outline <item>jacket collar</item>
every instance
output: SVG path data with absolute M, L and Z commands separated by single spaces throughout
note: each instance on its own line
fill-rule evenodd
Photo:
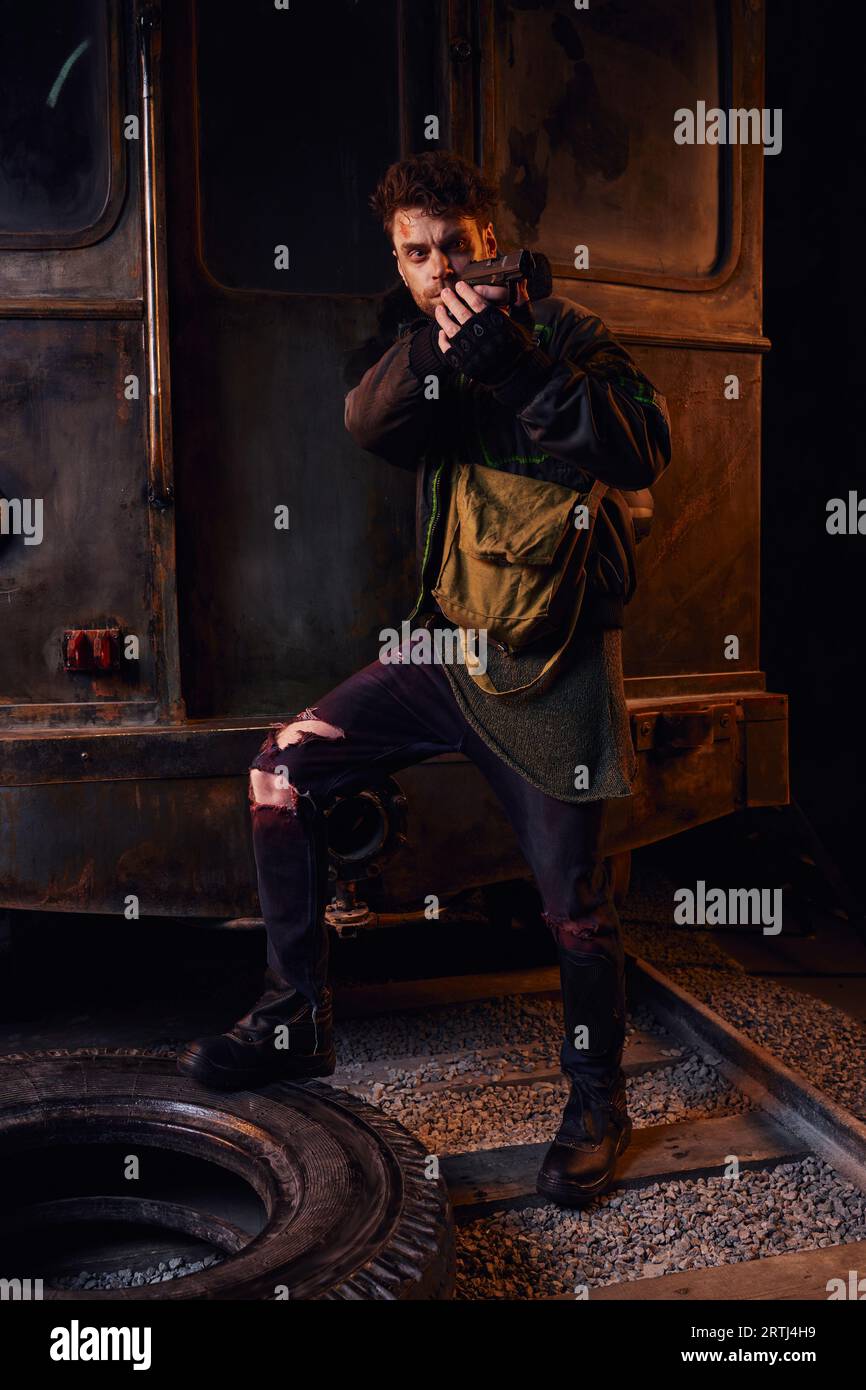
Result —
M 408 333 L 412 332 L 425 324 L 436 321 L 422 313 L 412 318 L 400 321 L 397 327 L 397 338 L 401 337 Z

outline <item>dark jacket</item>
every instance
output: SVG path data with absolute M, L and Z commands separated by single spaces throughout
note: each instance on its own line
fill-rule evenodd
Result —
M 450 462 L 477 462 L 587 491 L 596 477 L 611 485 L 600 512 L 593 545 L 583 624 L 604 627 L 622 627 L 622 609 L 635 588 L 635 532 L 627 493 L 652 486 L 670 461 L 670 426 L 666 402 L 596 315 L 579 305 L 555 296 L 512 309 L 512 316 L 532 335 L 535 345 L 521 383 L 511 379 L 506 394 L 474 383 L 443 364 L 438 367 L 440 398 L 428 401 L 413 345 L 429 340 L 430 320 L 422 315 L 400 325 L 395 339 L 346 396 L 345 426 L 359 446 L 399 467 L 416 471 L 416 528 L 418 596 L 410 618 L 434 608 L 429 589 L 436 580 Z

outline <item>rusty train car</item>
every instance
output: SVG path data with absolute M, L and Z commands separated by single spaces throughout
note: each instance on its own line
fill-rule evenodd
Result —
M 4 89 L 0 130 L 0 485 L 1 495 L 0 908 L 122 914 L 133 897 L 140 913 L 236 922 L 258 913 L 246 804 L 247 769 L 268 726 L 287 718 L 376 656 L 380 628 L 399 624 L 413 601 L 413 479 L 358 450 L 343 428 L 346 362 L 375 331 L 395 266 L 366 198 L 389 162 L 419 148 L 452 148 L 477 161 L 500 185 L 499 249 L 543 249 L 554 265 L 554 292 L 599 313 L 669 400 L 674 461 L 655 490 L 655 525 L 640 549 L 640 588 L 626 615 L 625 673 L 639 773 L 634 797 L 608 805 L 604 843 L 614 856 L 743 807 L 787 802 L 787 699 L 767 690 L 759 653 L 760 431 L 763 148 L 755 144 L 674 143 L 675 109 L 763 107 L 764 0 L 596 0 L 584 11 L 562 0 L 297 0 L 289 6 L 269 0 L 70 0 L 37 6 L 2 0 Z M 373 882 L 381 912 L 407 912 L 424 899 L 527 874 L 502 811 L 472 763 L 455 755 L 432 759 L 335 807 L 330 826 L 337 881 Z

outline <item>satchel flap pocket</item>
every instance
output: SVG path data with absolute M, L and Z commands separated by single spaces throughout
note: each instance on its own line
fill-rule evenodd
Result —
M 581 494 L 559 484 L 528 478 L 480 465 L 462 465 L 458 474 L 456 500 L 459 523 L 458 547 L 468 554 L 500 564 L 546 565 L 552 563 L 569 527 L 574 524 L 573 509 Z

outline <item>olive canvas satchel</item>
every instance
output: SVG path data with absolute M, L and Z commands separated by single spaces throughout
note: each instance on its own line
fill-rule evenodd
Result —
M 513 654 L 544 638 L 562 633 L 562 641 L 533 680 L 507 690 L 498 690 L 476 660 L 467 657 L 467 669 L 478 686 L 488 694 L 503 697 L 537 693 L 552 680 L 577 628 L 587 582 L 587 562 L 598 510 L 609 485 L 596 480 L 588 493 L 478 464 L 456 464 L 454 469 L 446 516 L 441 568 L 432 593 L 444 615 L 462 629 L 486 630 L 488 637 Z

